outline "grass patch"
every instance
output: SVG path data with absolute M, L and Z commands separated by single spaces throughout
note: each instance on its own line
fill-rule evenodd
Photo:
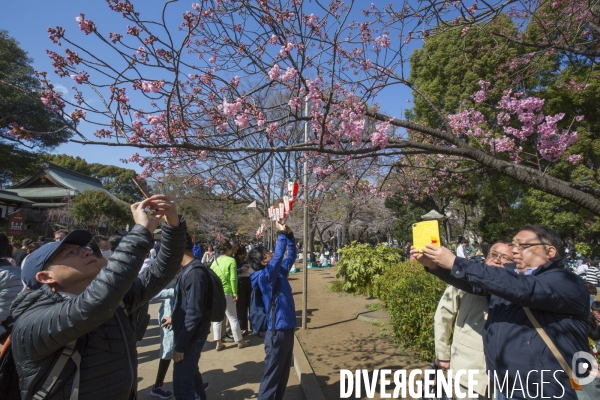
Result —
M 342 280 L 338 280 L 336 279 L 326 286 L 326 289 L 330 292 L 336 293 L 340 293 L 344 292 L 344 283 Z

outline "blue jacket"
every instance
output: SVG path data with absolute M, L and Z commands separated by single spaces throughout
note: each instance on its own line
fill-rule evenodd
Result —
M 269 308 L 274 285 L 277 279 L 279 282 L 279 291 L 275 300 L 275 329 L 279 330 L 292 329 L 296 327 L 296 317 L 295 306 L 291 287 L 287 279 L 289 272 L 295 261 L 297 252 L 295 244 L 295 240 L 293 236 L 288 238 L 285 234 L 279 233 L 273 257 L 264 269 L 250 274 L 252 287 L 258 285 L 262 293 L 265 306 Z M 268 326 L 272 327 L 271 314 L 269 312 L 269 321 Z M 285 252 L 287 246 L 287 257 L 283 259 Z
M 563 267 L 562 260 L 555 260 L 540 266 L 530 275 L 520 275 L 514 271 L 514 266 L 503 268 L 492 267 L 462 258 L 456 258 L 451 271 L 438 269 L 428 271 L 456 287 L 471 293 L 488 296 L 490 300 L 488 317 L 483 333 L 484 349 L 490 384 L 493 385 L 494 370 L 500 384 L 507 374 L 509 391 L 514 387 L 513 398 L 541 398 L 539 383 L 543 381 L 543 396 L 570 400 L 576 400 L 576 393 L 571 387 L 567 374 L 562 371 L 561 366 L 529 320 L 522 307 L 529 307 L 535 318 L 551 339 L 570 366 L 574 354 L 579 351 L 589 352 L 586 325 L 589 312 L 588 292 L 585 283 L 577 276 Z M 541 374 L 540 370 L 553 371 Z

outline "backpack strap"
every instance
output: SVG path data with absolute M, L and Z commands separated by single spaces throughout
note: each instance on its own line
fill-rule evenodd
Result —
M 212 281 L 209 275 L 208 271 L 205 270 L 209 268 L 203 263 L 196 259 L 189 263 L 191 264 L 183 274 L 179 276 L 178 281 L 176 284 L 176 289 L 175 298 L 176 296 L 175 303 L 172 310 L 174 310 L 177 303 L 177 295 L 179 291 L 183 297 L 185 294 L 185 290 L 183 284 L 185 279 L 192 269 L 197 268 L 203 270 L 205 275 L 206 275 L 208 288 L 208 299 L 212 299 L 213 293 L 213 288 Z
M 523 309 L 532 324 L 549 349 L 555 357 L 569 378 L 570 383 L 573 389 L 581 391 L 582 388 L 578 380 L 573 373 L 570 367 L 554 344 L 551 339 L 537 320 L 531 311 L 528 307 L 523 307 Z
M 69 359 L 73 359 L 76 365 L 76 372 L 74 376 L 70 400 L 77 400 L 78 396 L 80 380 L 80 370 L 81 356 L 75 347 L 78 340 L 74 340 L 66 345 L 63 349 L 59 358 L 52 369 L 48 377 L 40 389 L 34 394 L 33 399 L 36 400 L 43 400 L 51 391 L 55 385 L 61 372 Z

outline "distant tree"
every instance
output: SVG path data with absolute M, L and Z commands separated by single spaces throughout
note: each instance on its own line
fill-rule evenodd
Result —
M 132 178 L 137 178 L 137 173 L 133 170 L 111 165 L 106 165 L 97 163 L 89 164 L 90 170 L 90 175 L 95 177 L 101 180 L 104 187 L 110 192 L 120 199 L 128 203 L 132 203 L 143 200 L 144 198 L 137 186 L 133 183 Z M 140 183 L 145 186 L 145 181 L 140 178 Z
M 40 161 L 48 161 L 52 163 L 76 172 L 86 175 L 91 175 L 91 171 L 90 164 L 88 164 L 86 160 L 78 156 L 73 156 L 65 154 L 51 155 L 53 154 L 46 154 L 40 157 Z
M 115 229 L 121 229 L 125 228 L 127 224 L 133 224 L 128 205 L 120 201 L 116 201 L 108 195 L 105 191 L 99 190 L 90 190 L 82 193 L 76 197 L 72 205 L 72 214 L 76 221 L 78 226 L 83 227 L 89 230 L 98 232 L 102 229 L 109 232 Z
M 43 104 L 40 98 L 40 83 L 31 65 L 32 60 L 24 50 L 20 48 L 18 42 L 9 36 L 7 31 L 0 30 L 0 155 L 0 187 L 8 184 L 26 176 L 35 168 L 35 153 L 52 149 L 68 140 L 73 135 L 71 130 L 60 117 Z M 12 129 L 17 126 L 21 126 L 26 130 Z

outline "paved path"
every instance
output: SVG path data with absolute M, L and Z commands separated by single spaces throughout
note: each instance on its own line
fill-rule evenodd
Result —
M 251 346 L 243 349 L 238 349 L 234 343 L 227 343 L 227 347 L 224 351 L 216 352 L 211 333 L 202 353 L 199 366 L 204 381 L 210 383 L 207 393 L 208 400 L 220 399 L 235 400 L 256 399 L 264 366 L 264 348 L 263 341 L 260 337 L 252 335 L 244 337 L 250 341 Z M 152 318 L 144 339 L 138 346 L 138 396 L 140 400 L 157 399 L 149 395 L 151 386 L 155 381 L 158 368 L 159 336 L 159 330 L 156 319 L 160 302 L 151 302 L 150 307 L 150 313 Z M 298 378 L 292 366 L 284 400 L 305 400 Z M 172 362 L 165 380 L 165 386 L 172 391 Z

